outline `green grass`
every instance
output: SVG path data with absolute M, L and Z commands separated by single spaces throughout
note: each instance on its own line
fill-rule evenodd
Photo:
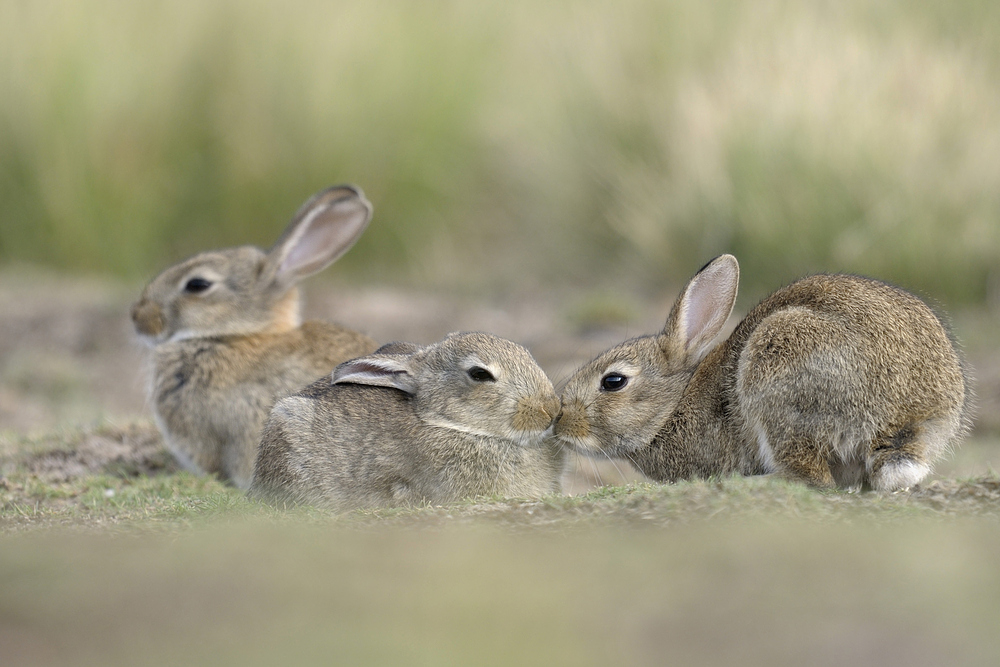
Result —
M 1000 172 L 994 159 L 1000 126 L 1000 9 L 992 2 L 719 2 L 632 0 L 623 3 L 395 2 L 189 3 L 96 1 L 82 5 L 59 0 L 47 3 L 7 3 L 0 18 L 0 261 L 39 262 L 65 269 L 146 278 L 180 257 L 204 248 L 243 243 L 270 244 L 301 201 L 330 182 L 351 181 L 361 184 L 377 207 L 374 224 L 337 270 L 358 280 L 402 281 L 466 291 L 557 284 L 614 289 L 623 282 L 658 290 L 682 280 L 712 255 L 731 250 L 744 262 L 744 293 L 749 302 L 793 276 L 826 269 L 871 273 L 953 304 L 991 299 L 1000 252 Z
M 994 471 L 967 478 L 945 478 L 927 482 L 911 492 L 893 494 L 822 492 L 771 477 L 699 480 L 668 485 L 645 483 L 599 487 L 589 493 L 573 496 L 551 496 L 538 500 L 479 498 L 451 505 L 353 511 L 341 514 L 309 508 L 285 512 L 245 498 L 242 493 L 210 477 L 180 471 L 164 448 L 155 427 L 146 420 L 122 425 L 103 423 L 94 426 L 26 437 L 9 434 L 0 439 L 0 531 L 17 532 L 51 528 L 178 531 L 215 522 L 263 519 L 314 522 L 346 529 L 363 529 L 383 526 L 438 527 L 457 524 L 503 526 L 519 529 L 549 528 L 570 529 L 577 526 L 638 525 L 664 526 L 709 520 L 804 520 L 821 523 L 863 519 L 888 524 L 914 519 L 939 519 L 953 517 L 983 517 L 1000 520 L 1000 479 Z M 973 447 L 982 457 L 994 451 L 991 447 Z

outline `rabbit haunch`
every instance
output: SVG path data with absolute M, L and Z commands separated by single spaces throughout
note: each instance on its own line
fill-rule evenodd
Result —
M 928 474 L 934 461 L 966 431 L 969 391 L 960 358 L 940 321 L 920 299 L 900 289 L 872 279 L 846 275 L 817 275 L 800 280 L 772 294 L 755 307 L 723 343 L 711 345 L 733 309 L 738 281 L 738 263 L 726 254 L 712 261 L 690 281 L 676 302 L 661 333 L 624 342 L 580 369 L 566 385 L 555 435 L 582 452 L 628 458 L 647 476 L 665 481 L 730 474 L 778 474 L 816 486 L 897 490 L 916 484 Z
M 286 395 L 325 374 L 342 361 L 371 351 L 377 346 L 368 336 L 325 322 L 301 322 L 297 282 L 334 262 L 354 244 L 369 222 L 372 208 L 358 188 L 338 185 L 318 193 L 299 210 L 273 248 L 268 253 L 251 245 L 205 252 L 166 269 L 147 285 L 131 313 L 138 334 L 152 347 L 153 367 L 150 391 L 155 417 L 169 449 L 183 465 L 197 472 L 216 473 L 243 489 L 249 485 L 261 428 L 276 397 Z
M 559 492 L 564 456 L 561 445 L 549 435 L 560 404 L 551 383 L 523 346 L 484 333 L 461 333 L 425 348 L 403 343 L 388 344 L 371 355 L 342 363 L 333 375 L 277 402 L 264 429 L 250 495 L 281 503 L 307 503 L 337 508 L 398 506 L 407 504 L 448 502 L 479 495 L 536 496 Z

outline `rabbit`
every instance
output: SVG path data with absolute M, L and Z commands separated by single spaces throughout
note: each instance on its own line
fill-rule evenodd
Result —
M 565 449 L 551 438 L 551 425 L 561 406 L 551 382 L 523 346 L 487 333 L 455 333 L 426 348 L 406 343 L 392 343 L 367 356 L 344 362 L 327 377 L 276 403 L 264 428 L 249 496 L 282 505 L 303 503 L 340 510 L 451 502 L 479 495 L 534 497 L 560 492 Z
M 970 392 L 964 364 L 942 323 L 920 299 L 898 288 L 872 279 L 848 275 L 814 275 L 790 284 L 762 300 L 720 345 L 712 344 L 731 313 L 736 297 L 740 267 L 732 255 L 721 255 L 692 277 L 675 303 L 661 333 L 629 340 L 607 351 L 576 372 L 561 391 L 562 409 L 553 433 L 567 445 L 585 454 L 626 458 L 653 480 L 668 481 L 735 474 L 774 474 L 815 487 L 898 491 L 918 483 L 930 472 L 932 463 L 967 431 Z
M 163 271 L 148 284 L 130 312 L 137 333 L 152 349 L 152 379 L 149 392 L 155 418 L 169 449 L 183 466 L 198 473 L 213 473 L 244 491 L 249 485 L 261 429 L 276 398 L 303 387 L 331 371 L 339 362 L 371 352 L 378 345 L 366 335 L 321 321 L 301 322 L 298 281 L 327 267 L 351 247 L 367 226 L 373 209 L 359 188 L 345 185 L 328 188 L 312 197 L 301 207 L 277 242 L 267 253 L 251 245 L 201 253 Z

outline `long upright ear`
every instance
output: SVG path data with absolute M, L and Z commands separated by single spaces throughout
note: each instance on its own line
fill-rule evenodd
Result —
M 674 304 L 661 337 L 661 345 L 683 354 L 690 365 L 700 361 L 711 348 L 712 343 L 728 319 L 736 299 L 739 277 L 739 267 L 735 256 L 726 254 L 713 259 L 692 278 Z
M 301 207 L 267 256 L 263 279 L 283 285 L 288 285 L 327 267 L 346 252 L 361 236 L 372 216 L 372 207 L 359 188 L 348 185 L 332 186 L 316 194 Z
M 410 367 L 411 356 L 407 354 L 373 354 L 368 356 L 355 359 L 344 362 L 335 368 L 332 375 L 332 384 L 359 384 L 388 387 L 399 389 L 409 394 L 414 394 L 416 390 L 416 383 Z

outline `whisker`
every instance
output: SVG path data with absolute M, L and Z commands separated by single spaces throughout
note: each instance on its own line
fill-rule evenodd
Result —
M 494 488 L 493 493 L 498 496 L 503 495 L 500 490 L 500 482 L 503 475 L 504 469 L 503 467 L 506 461 L 507 454 L 511 451 L 512 447 L 506 447 L 505 451 L 501 452 L 502 456 L 498 464 L 496 478 L 494 482 Z
M 642 472 L 637 462 L 633 457 L 631 453 L 627 452 L 623 452 L 623 455 L 635 469 L 638 472 Z
M 592 469 L 592 477 L 597 480 L 598 486 L 603 486 L 604 482 L 599 468 L 596 464 L 596 461 L 592 457 L 588 456 L 583 456 L 588 462 Z
M 624 474 L 612 457 L 608 454 L 602 449 L 601 452 L 607 459 L 612 465 L 618 473 L 622 482 L 626 478 Z

